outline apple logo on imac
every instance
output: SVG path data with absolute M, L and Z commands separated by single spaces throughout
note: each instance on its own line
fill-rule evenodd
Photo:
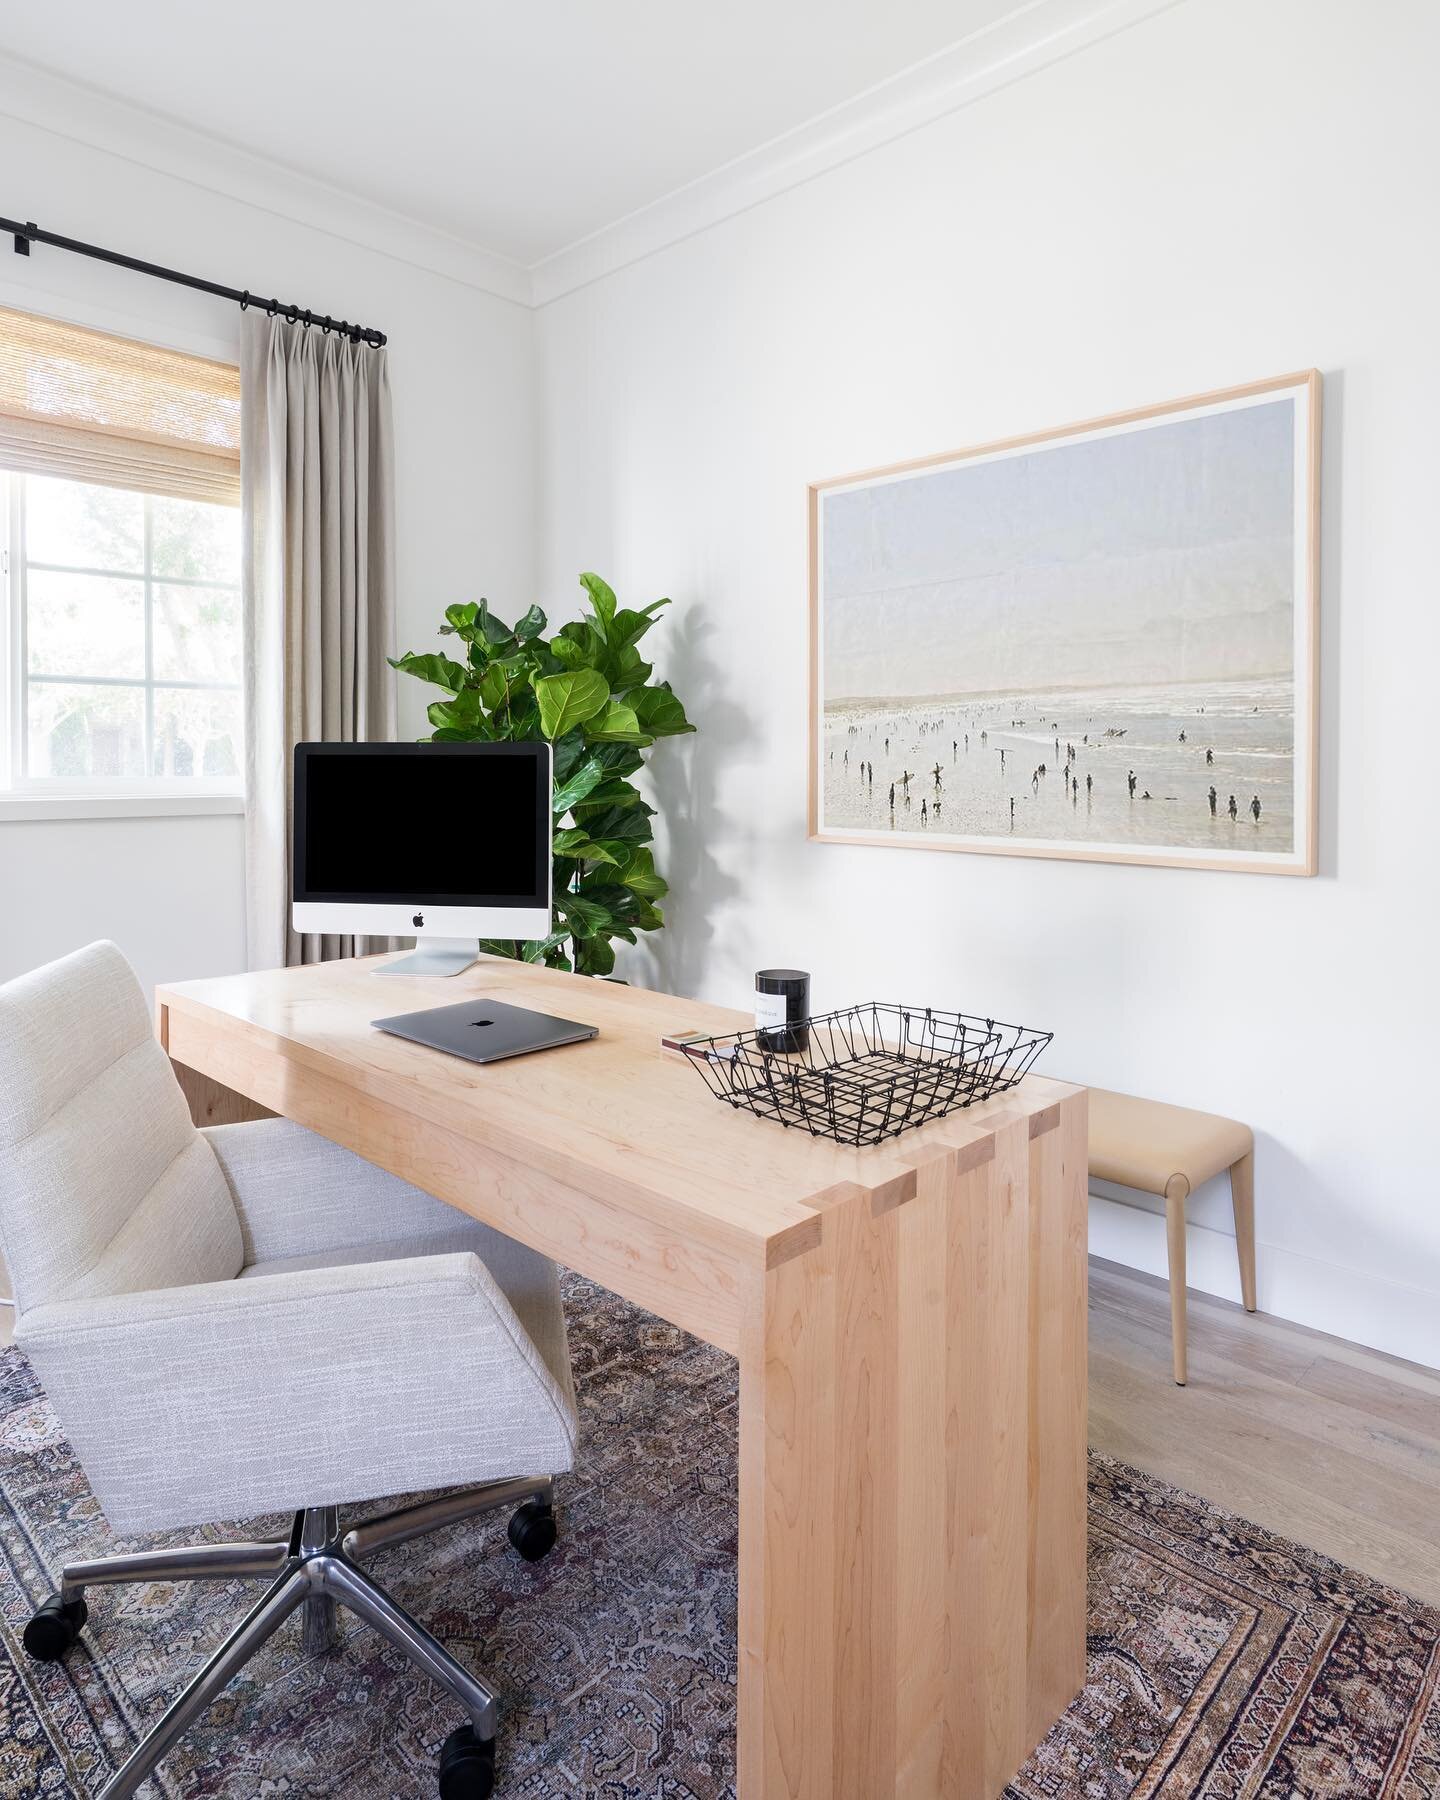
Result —
M 424 917 L 423 912 L 417 911 L 413 917 L 412 924 L 418 928 L 423 928 L 424 924 Z

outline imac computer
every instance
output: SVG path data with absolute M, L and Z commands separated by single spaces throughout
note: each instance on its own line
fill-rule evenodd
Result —
M 295 746 L 292 920 L 297 932 L 417 937 L 415 953 L 380 966 L 377 974 L 455 975 L 475 961 L 479 938 L 540 939 L 551 931 L 551 755 L 548 743 L 308 743 Z

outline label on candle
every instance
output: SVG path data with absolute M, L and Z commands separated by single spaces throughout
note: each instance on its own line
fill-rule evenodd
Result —
M 755 1011 L 756 1029 L 766 1030 L 784 1026 L 787 1021 L 787 999 L 785 995 L 757 992 L 755 996 Z

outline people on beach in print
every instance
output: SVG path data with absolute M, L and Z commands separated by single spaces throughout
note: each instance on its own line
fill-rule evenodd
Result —
M 1198 741 L 1193 719 L 1208 709 L 1170 707 L 1168 719 L 1137 712 L 1124 727 L 1078 705 L 1069 716 L 1049 719 L 998 703 L 974 704 L 962 729 L 960 708 L 933 707 L 922 717 L 897 712 L 873 714 L 864 722 L 838 720 L 824 751 L 823 777 L 835 793 L 849 795 L 847 825 L 880 827 L 888 814 L 891 831 L 941 830 L 942 816 L 951 833 L 1009 832 L 1040 840 L 1165 842 L 1206 841 L 1200 824 L 1208 816 L 1212 833 L 1223 815 L 1233 830 L 1248 815 L 1255 835 L 1240 837 L 1248 849 L 1271 848 L 1285 825 L 1288 791 L 1274 782 L 1272 769 L 1247 759 L 1276 755 L 1249 725 L 1249 695 L 1235 737 L 1235 712 L 1227 712 L 1222 743 Z M 1258 791 L 1229 794 L 1218 786 L 1224 777 L 1249 777 Z M 1049 750 L 1026 771 L 1024 754 L 1049 738 Z M 995 759 L 968 757 L 975 746 L 994 749 Z M 877 811 L 874 751 L 882 750 Z M 1083 778 L 1087 822 L 1077 820 Z M 943 743 L 949 735 L 952 763 L 944 763 Z M 1116 776 L 1124 774 L 1126 809 Z M 1058 771 L 1061 791 L 1048 779 Z

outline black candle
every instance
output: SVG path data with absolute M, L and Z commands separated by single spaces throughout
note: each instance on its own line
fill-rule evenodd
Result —
M 763 1050 L 784 1054 L 802 1053 L 808 1049 L 809 987 L 809 972 L 792 969 L 777 968 L 758 971 L 755 978 L 757 1042 Z

